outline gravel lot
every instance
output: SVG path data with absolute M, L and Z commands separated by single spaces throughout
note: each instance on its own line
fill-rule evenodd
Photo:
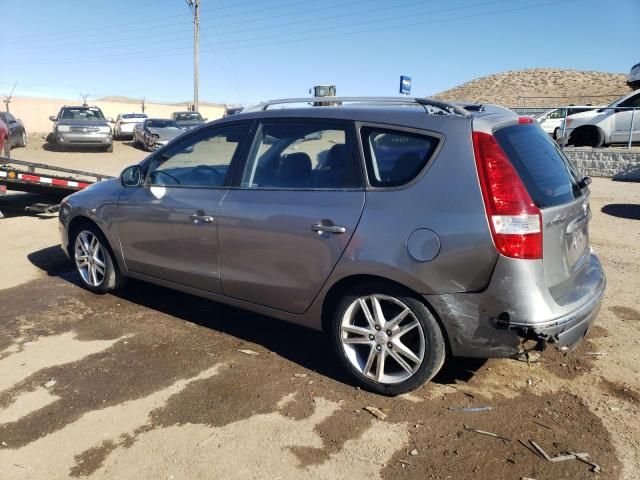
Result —
M 22 206 L 37 199 L 25 194 L 0 197 L 0 209 L 8 217 L 0 220 L 0 248 L 3 264 L 0 275 L 0 478 L 7 479 L 87 477 L 92 478 L 409 478 L 540 479 L 578 478 L 637 479 L 640 471 L 640 313 L 637 302 L 640 285 L 640 184 L 593 180 L 591 242 L 608 272 L 608 291 L 596 326 L 582 345 L 568 358 L 550 349 L 529 369 L 526 363 L 513 360 L 450 360 L 434 382 L 411 394 L 391 399 L 363 392 L 345 382 L 320 334 L 213 302 L 134 281 L 115 295 L 95 296 L 79 287 L 79 279 L 59 249 L 56 216 L 25 215 Z M 30 147 L 13 151 L 15 157 L 115 175 L 125 166 L 140 160 L 145 153 L 119 141 L 113 153 L 47 152 L 33 135 Z M 598 477 L 581 461 L 546 462 L 518 442 L 532 439 L 553 456 L 567 450 L 585 452 L 604 469 Z M 505 441 L 466 430 L 464 424 L 509 438 Z M 464 412 L 450 408 L 490 405 L 490 412 Z M 365 409 L 373 405 L 387 416 L 379 419 Z

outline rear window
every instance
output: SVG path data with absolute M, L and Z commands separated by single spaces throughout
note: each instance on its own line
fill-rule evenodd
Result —
M 139 113 L 133 113 L 129 114 L 122 114 L 121 118 L 122 117 L 124 119 L 130 119 L 143 118 L 147 118 L 147 115 L 143 113 L 137 114 Z
M 529 125 L 515 125 L 499 129 L 493 134 L 515 168 L 536 205 L 540 208 L 550 207 L 570 202 L 581 196 L 582 192 L 578 184 L 578 174 L 564 154 L 553 140 L 537 125 L 533 124 Z
M 438 138 L 401 131 L 368 127 L 364 127 L 361 132 L 370 185 L 378 187 L 391 187 L 403 185 L 414 179 L 423 169 L 433 154 L 439 143 Z

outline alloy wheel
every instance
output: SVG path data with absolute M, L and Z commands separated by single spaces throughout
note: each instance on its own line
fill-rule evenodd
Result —
M 98 287 L 104 282 L 106 271 L 106 260 L 105 251 L 98 238 L 94 233 L 84 230 L 77 235 L 75 242 L 75 261 L 77 269 L 85 283 L 93 287 Z
M 402 382 L 413 376 L 422 364 L 425 354 L 425 340 L 422 326 L 410 308 L 400 300 L 391 296 L 379 294 L 358 297 L 345 310 L 341 320 L 340 337 L 342 348 L 351 365 L 362 375 L 371 380 L 385 384 L 392 384 Z

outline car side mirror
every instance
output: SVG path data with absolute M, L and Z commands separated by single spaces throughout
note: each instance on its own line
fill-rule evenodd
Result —
M 142 168 L 138 165 L 133 165 L 123 170 L 120 176 L 121 184 L 125 187 L 135 187 L 139 186 L 142 182 Z
M 204 122 L 208 121 L 208 118 L 204 118 L 203 121 L 206 121 Z
M 54 121 L 55 123 L 56 119 L 56 116 L 49 116 L 49 120 L 52 121 Z

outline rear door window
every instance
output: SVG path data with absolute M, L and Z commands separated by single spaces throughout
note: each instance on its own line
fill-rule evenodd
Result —
M 379 187 L 393 187 L 403 185 L 413 180 L 424 168 L 436 149 L 440 140 L 435 137 L 402 131 L 372 127 L 362 127 L 361 132 L 369 181 L 372 186 Z
M 243 188 L 292 189 L 342 189 L 357 188 L 362 186 L 361 174 L 348 129 L 338 124 L 307 122 L 285 123 L 263 124 L 258 134 L 257 142 L 246 165 L 241 184 Z
M 579 175 L 559 147 L 538 125 L 532 124 L 514 125 L 497 130 L 494 135 L 499 144 L 510 160 L 520 177 L 536 205 L 540 208 L 550 207 L 573 201 L 582 195 L 578 182 Z

